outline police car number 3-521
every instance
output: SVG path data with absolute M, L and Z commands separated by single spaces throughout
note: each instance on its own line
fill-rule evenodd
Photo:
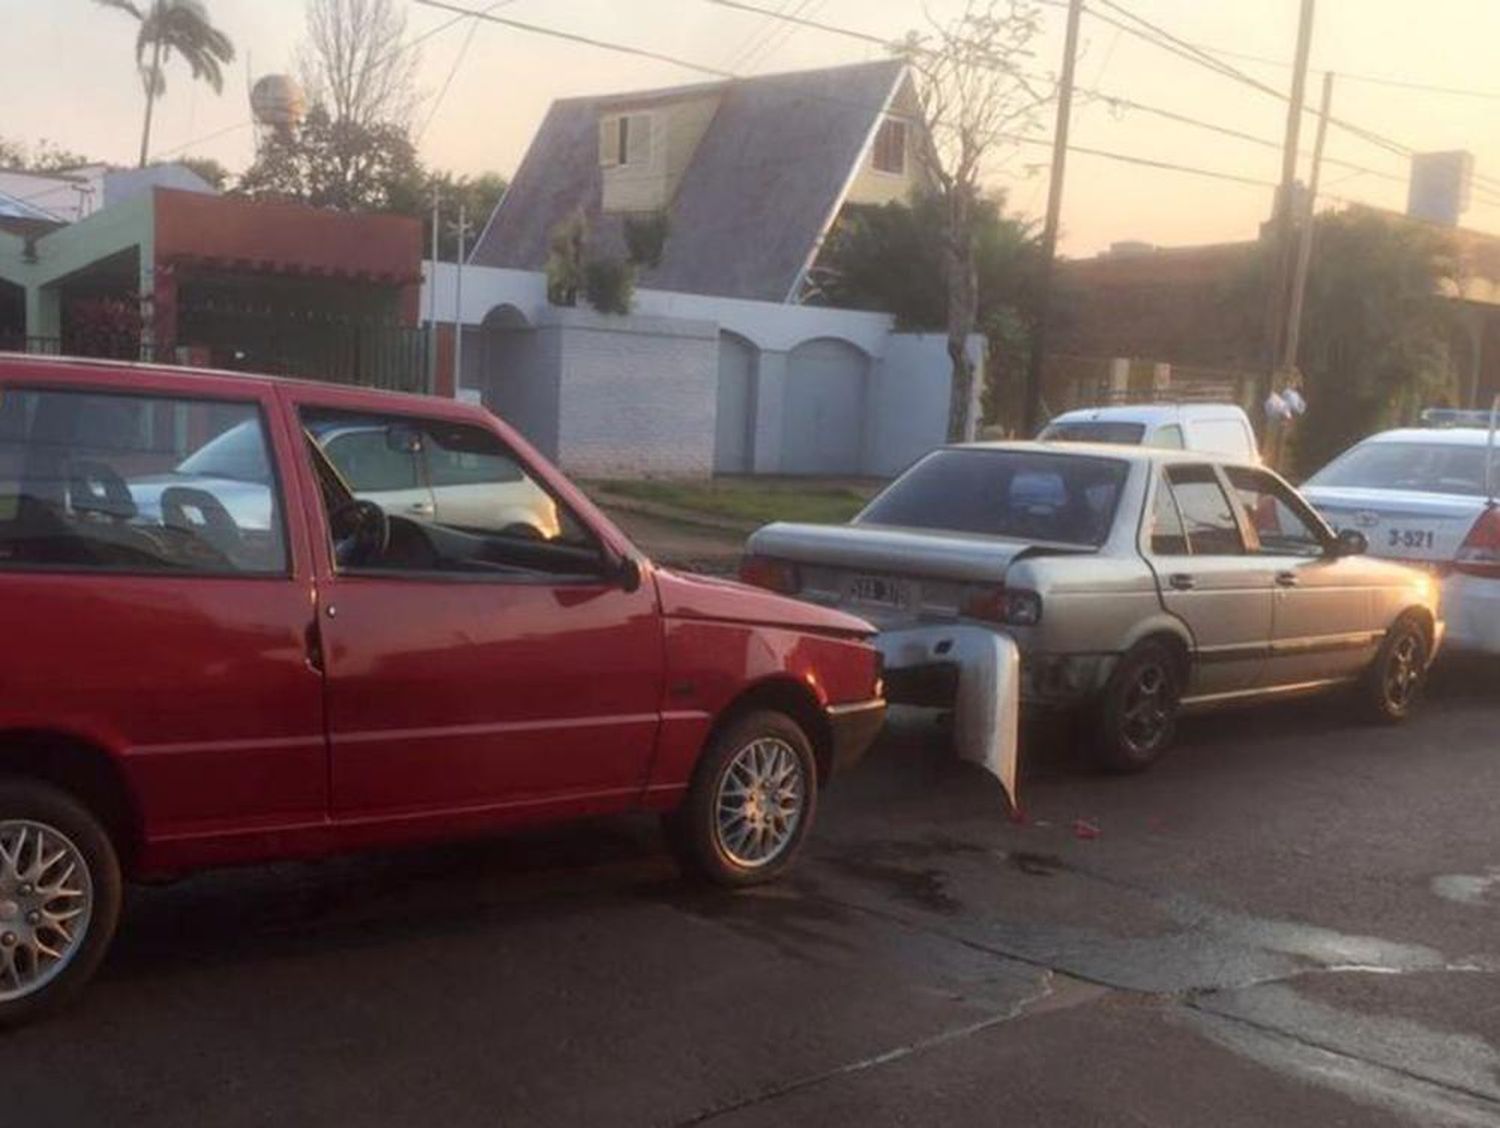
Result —
M 1410 549 L 1427 548 L 1433 547 L 1435 540 L 1435 533 L 1431 530 L 1409 529 L 1388 529 L 1388 547 L 1398 547 Z

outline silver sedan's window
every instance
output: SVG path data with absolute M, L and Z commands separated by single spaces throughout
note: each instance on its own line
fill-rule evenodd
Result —
M 1193 555 L 1239 555 L 1245 551 L 1235 512 L 1211 467 L 1173 467 L 1168 473 L 1168 478 L 1185 526 L 1189 547 Z
M 1440 443 L 1410 442 L 1369 442 L 1351 449 L 1308 480 L 1306 485 L 1313 486 L 1403 490 L 1482 497 L 1487 495 L 1485 447 Z
M 1129 466 L 1115 459 L 1004 450 L 949 449 L 930 454 L 885 490 L 856 518 L 857 522 L 1098 547 L 1108 536 Z
M 1283 486 L 1268 474 L 1247 468 L 1231 467 L 1225 472 L 1237 494 L 1247 520 L 1256 533 L 1261 554 L 1280 555 L 1321 556 L 1324 552 L 1323 539 L 1316 527 L 1298 511 L 1296 501 Z
M 1182 520 L 1170 487 L 1163 476 L 1158 482 L 1154 502 L 1150 543 L 1152 554 L 1162 556 L 1189 555 L 1188 544 Z

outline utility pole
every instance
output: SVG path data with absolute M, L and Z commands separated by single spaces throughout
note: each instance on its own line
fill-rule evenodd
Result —
M 1034 435 L 1040 423 L 1042 383 L 1047 324 L 1050 315 L 1056 246 L 1062 199 L 1079 30 L 1083 0 L 1069 0 L 1062 68 L 1059 88 L 1047 206 L 1041 245 L 1042 261 L 1025 390 L 1023 422 L 1026 436 Z
M 466 210 L 464 202 L 460 202 L 458 213 L 455 294 L 455 319 L 453 387 L 455 397 L 462 383 L 463 333 L 464 329 L 462 300 L 466 234 Z
M 1332 71 L 1324 74 L 1321 106 L 1305 203 L 1302 213 L 1296 261 L 1293 275 L 1290 304 L 1288 309 L 1281 369 L 1290 372 L 1297 368 L 1302 313 L 1311 251 L 1322 156 L 1331 107 L 1334 78 Z
M 1282 174 L 1271 222 L 1272 255 L 1266 305 L 1265 378 L 1259 401 L 1263 402 L 1271 394 L 1282 353 L 1282 338 L 1285 325 L 1285 313 L 1292 266 L 1292 242 L 1293 202 L 1301 120 L 1304 110 L 1306 77 L 1314 18 L 1315 0 L 1302 0 L 1296 46 L 1292 88 L 1289 102 L 1284 142 Z
M 429 393 L 435 391 L 439 358 L 437 315 L 437 267 L 439 263 L 440 203 L 440 192 L 434 186 L 431 222 L 431 245 L 428 284 L 428 366 L 426 389 Z

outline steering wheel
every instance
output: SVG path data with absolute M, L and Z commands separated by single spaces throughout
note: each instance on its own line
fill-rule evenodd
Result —
M 523 521 L 511 523 L 500 530 L 501 535 L 517 539 L 539 542 L 545 542 L 547 538 L 543 532 L 532 524 Z
M 162 492 L 160 502 L 163 525 L 200 538 L 225 557 L 232 558 L 241 546 L 241 530 L 228 510 L 219 498 L 207 491 L 193 487 L 172 486 Z M 199 519 L 194 521 L 194 510 Z
M 352 499 L 338 506 L 330 515 L 330 523 L 333 540 L 335 561 L 341 567 L 376 561 L 385 553 L 390 541 L 390 521 L 384 509 L 374 502 L 361 499 Z

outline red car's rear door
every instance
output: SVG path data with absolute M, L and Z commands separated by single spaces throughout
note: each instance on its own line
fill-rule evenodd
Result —
M 145 867 L 236 860 L 265 852 L 265 835 L 321 825 L 326 817 L 327 770 L 321 678 L 305 646 L 313 618 L 313 581 L 302 508 L 278 467 L 294 447 L 269 386 L 264 381 L 190 378 L 152 371 L 10 362 L 0 366 L 0 633 L 8 642 L 0 661 L 0 728 L 66 732 L 115 754 L 138 804 L 146 840 Z
M 425 444 L 450 445 L 477 464 L 511 459 L 493 526 L 454 527 L 392 511 L 388 549 L 377 557 L 339 560 L 330 523 L 329 467 L 309 444 L 303 462 L 319 566 L 319 621 L 326 671 L 334 819 L 361 820 L 464 813 L 484 819 L 615 810 L 634 802 L 644 786 L 659 722 L 664 649 L 656 598 L 649 583 L 630 589 L 596 565 L 564 568 L 551 558 L 569 549 L 519 532 L 508 506 L 516 472 L 541 478 L 493 422 L 426 402 L 373 401 L 356 393 L 307 389 L 287 393 L 300 420 L 315 425 L 392 423 L 405 444 L 414 428 Z M 575 520 L 570 535 L 586 539 L 595 535 Z

